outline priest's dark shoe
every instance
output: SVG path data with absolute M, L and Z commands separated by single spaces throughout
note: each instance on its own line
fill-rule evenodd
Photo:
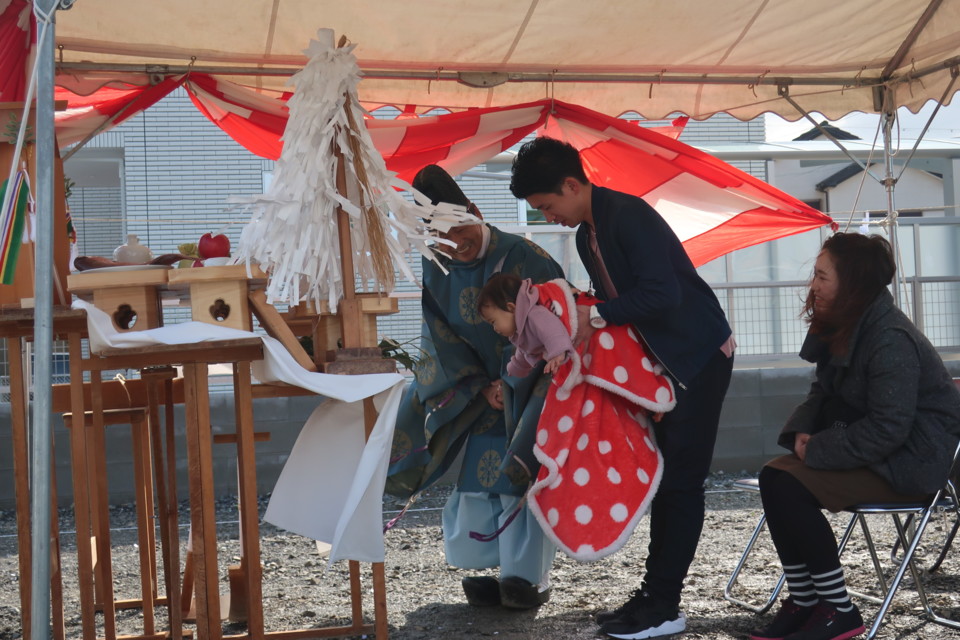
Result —
M 505 607 L 515 609 L 529 609 L 538 607 L 550 600 L 550 589 L 540 592 L 537 586 L 522 578 L 511 576 L 503 578 L 500 582 L 500 602 Z
M 497 578 L 486 576 L 467 576 L 462 579 L 461 583 L 468 603 L 473 606 L 484 607 L 497 606 L 501 604 L 500 582 Z

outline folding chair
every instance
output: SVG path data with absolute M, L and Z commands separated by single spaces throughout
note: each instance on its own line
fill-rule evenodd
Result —
M 908 567 L 912 574 L 927 617 L 933 621 L 946 626 L 960 629 L 959 622 L 937 615 L 929 603 L 915 563 L 914 555 L 929 521 L 935 513 L 953 512 L 955 519 L 935 561 L 924 570 L 929 574 L 938 570 L 950 549 L 960 526 L 960 509 L 958 505 L 956 472 L 960 455 L 960 444 L 953 457 L 955 474 L 942 490 L 925 502 L 919 503 L 869 504 L 857 505 L 848 510 L 852 514 L 838 545 L 841 557 L 858 524 L 863 532 L 882 596 L 878 597 L 848 589 L 851 595 L 882 605 L 867 638 L 874 638 Z M 765 514 L 762 514 L 724 589 L 724 599 L 760 615 L 769 610 L 777 600 L 785 583 L 785 576 L 782 572 L 766 600 L 759 604 L 734 594 L 738 579 L 766 523 Z M 897 540 L 890 557 L 899 567 L 894 579 L 888 586 L 865 516 L 874 514 L 890 514 L 897 530 Z M 743 479 L 735 482 L 734 487 L 744 491 L 760 491 L 757 479 Z M 896 558 L 896 550 L 902 546 L 907 552 L 901 560 Z M 900 515 L 907 515 L 905 521 L 901 521 Z M 913 524 L 919 515 L 919 523 Z
M 766 517 L 763 511 L 741 556 L 724 589 L 724 599 L 758 614 L 762 614 L 769 610 L 776 601 L 785 583 L 785 574 L 781 572 L 780 576 L 771 593 L 765 602 L 759 605 L 734 595 L 734 589 L 737 584 L 738 578 L 748 559 L 758 538 L 765 527 Z M 749 478 L 738 480 L 734 483 L 734 488 L 745 491 L 759 492 L 759 483 L 757 479 Z
M 960 442 L 954 451 L 952 471 L 944 486 L 926 501 L 913 503 L 860 504 L 846 510 L 853 514 L 839 544 L 841 558 L 858 522 L 863 533 L 879 583 L 883 598 L 878 598 L 850 591 L 856 595 L 881 604 L 867 636 L 868 640 L 875 637 L 907 570 L 911 571 L 916 589 L 927 617 L 932 621 L 951 628 L 960 629 L 960 621 L 940 616 L 933 609 L 927 597 L 916 562 L 915 554 L 931 518 L 937 513 L 952 512 L 956 521 L 937 559 L 928 571 L 938 569 L 951 545 L 960 521 L 960 502 L 958 498 L 956 475 L 960 458 Z M 892 580 L 888 585 L 867 523 L 866 515 L 890 514 L 896 529 L 898 542 L 905 551 Z M 901 515 L 907 515 L 906 522 L 901 519 Z

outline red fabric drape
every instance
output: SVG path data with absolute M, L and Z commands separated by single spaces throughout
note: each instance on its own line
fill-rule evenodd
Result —
M 119 124 L 159 101 L 184 82 L 184 77 L 167 77 L 155 85 L 128 85 L 123 87 L 111 86 L 103 87 L 88 96 L 79 95 L 60 87 L 55 88 L 55 99 L 67 101 L 67 109 L 55 113 L 55 124 L 59 145 L 63 147 L 83 140 L 94 131 L 101 132 Z
M 436 163 L 457 175 L 503 152 L 533 132 L 566 140 L 580 149 L 588 176 L 594 183 L 643 197 L 663 215 L 682 241 L 697 266 L 737 249 L 830 224 L 832 219 L 766 183 L 706 153 L 676 140 L 685 123 L 681 118 L 672 127 L 650 128 L 559 101 L 543 100 L 531 103 L 420 117 L 403 117 L 392 120 L 366 119 L 365 125 L 388 167 L 408 182 L 425 164 Z M 81 139 L 118 112 L 112 127 L 183 84 L 197 108 L 242 146 L 263 157 L 279 159 L 287 116 L 286 94 L 257 91 L 204 74 L 193 74 L 164 80 L 155 86 L 106 86 L 85 97 L 58 87 L 57 98 L 68 100 L 69 110 L 57 114 L 58 137 L 62 146 Z
M 27 75 L 30 71 L 28 62 L 35 47 L 36 37 L 35 19 L 32 10 L 32 4 L 24 0 L 10 0 L 5 9 L 0 15 L 0 102 L 21 102 L 26 99 Z

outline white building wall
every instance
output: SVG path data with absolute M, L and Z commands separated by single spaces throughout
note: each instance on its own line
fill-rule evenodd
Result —
M 921 210 L 934 207 L 937 211 L 923 214 L 942 216 L 943 196 L 943 183 L 941 179 L 927 172 L 908 168 L 896 183 L 894 191 L 894 205 L 896 209 Z M 887 211 L 887 196 L 884 186 L 868 175 L 864 181 L 860 190 L 861 173 L 838 185 L 829 192 L 830 211 L 844 213 L 868 211 Z M 872 175 L 882 178 L 884 169 L 875 166 L 871 168 Z M 899 175 L 900 167 L 895 169 L 895 175 Z
M 264 161 L 240 146 L 196 110 L 181 88 L 168 97 L 114 129 L 106 141 L 121 144 L 126 214 L 126 226 L 103 222 L 99 203 L 91 203 L 86 197 L 87 187 L 79 183 L 69 203 L 78 227 L 82 255 L 110 255 L 112 249 L 123 242 L 127 233 L 137 234 L 157 255 L 176 252 L 178 244 L 197 241 L 203 233 L 227 227 L 225 231 L 235 245 L 246 216 L 228 209 L 226 201 L 229 196 L 254 194 L 262 191 Z M 66 176 L 71 177 L 70 166 L 104 146 L 92 144 L 89 151 L 81 150 L 65 166 Z

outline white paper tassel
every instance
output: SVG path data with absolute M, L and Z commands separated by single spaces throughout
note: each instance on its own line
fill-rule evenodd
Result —
M 443 204 L 433 207 L 428 199 L 388 170 L 362 122 L 365 115 L 356 97 L 361 73 L 352 52 L 354 46 L 335 47 L 333 30 L 321 29 L 305 52 L 310 58 L 304 69 L 290 78 L 295 90 L 288 103 L 290 116 L 283 136 L 283 149 L 268 193 L 252 198 L 232 198 L 233 203 L 243 204 L 251 213 L 251 219 L 242 232 L 236 256 L 247 263 L 256 262 L 270 274 L 266 291 L 268 302 L 326 301 L 333 311 L 344 294 L 344 280 L 359 278 L 362 288 L 372 281 L 377 291 L 390 292 L 393 287 L 392 271 L 387 282 L 377 274 L 376 261 L 385 259 L 376 248 L 377 243 L 388 253 L 387 259 L 409 280 L 416 281 L 404 255 L 408 247 L 435 258 L 427 243 L 433 232 L 447 232 L 451 226 L 477 220 L 462 207 Z M 349 217 L 354 273 L 342 274 L 337 217 L 338 205 Z M 337 191 L 337 162 L 336 149 L 343 155 L 347 187 L 344 194 Z M 411 192 L 417 204 L 407 201 L 394 187 Z M 367 219 L 363 210 L 371 208 L 375 215 Z M 370 221 L 383 232 L 370 228 Z

